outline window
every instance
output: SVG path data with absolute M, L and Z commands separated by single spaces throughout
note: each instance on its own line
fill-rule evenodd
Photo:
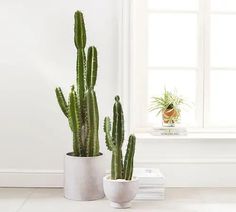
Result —
M 165 88 L 172 91 L 177 90 L 178 94 L 182 95 L 191 106 L 183 111 L 182 116 L 181 123 L 187 127 L 203 129 L 221 128 L 236 129 L 236 111 L 234 108 L 236 104 L 236 0 L 134 0 L 132 6 L 132 16 L 131 20 L 132 32 L 131 58 L 132 68 L 131 78 L 132 82 L 131 91 L 132 100 L 130 105 L 134 114 L 131 120 L 133 131 L 141 131 L 146 129 L 157 123 L 161 123 L 161 117 L 157 118 L 154 113 L 147 112 L 152 97 L 161 95 Z

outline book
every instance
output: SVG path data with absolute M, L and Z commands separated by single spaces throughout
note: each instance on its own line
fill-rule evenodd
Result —
M 152 188 L 148 188 L 148 189 L 141 187 L 139 187 L 139 192 L 142 193 L 164 193 L 165 192 L 165 188 L 154 188 L 156 187 Z
M 146 194 L 140 194 L 138 193 L 135 198 L 137 200 L 164 200 L 165 196 L 164 194 L 158 194 L 154 195 Z
M 159 187 L 163 187 L 165 183 L 165 178 L 162 173 L 161 173 L 159 169 L 151 168 L 134 168 L 134 175 L 138 177 L 139 178 L 140 186 L 151 186 L 158 185 Z
M 163 200 L 165 196 L 165 178 L 159 169 L 151 168 L 135 168 L 134 171 L 134 175 L 139 178 L 139 189 L 138 194 L 137 194 L 135 199 L 140 200 Z
M 150 131 L 151 134 L 156 136 L 167 135 L 180 135 L 182 136 L 187 135 L 187 129 L 184 127 L 153 127 L 153 130 Z

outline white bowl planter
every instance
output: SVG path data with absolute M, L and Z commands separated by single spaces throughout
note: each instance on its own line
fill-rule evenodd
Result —
M 131 206 L 131 205 L 130 201 L 133 200 L 136 195 L 138 191 L 139 183 L 138 178 L 134 177 L 133 178 L 131 181 L 122 179 L 114 180 L 111 179 L 110 176 L 106 176 L 103 178 L 103 182 L 104 190 L 106 196 L 111 202 L 111 206 L 115 208 L 127 208 Z
M 102 154 L 98 156 L 94 157 L 80 157 L 72 156 L 72 153 L 67 153 L 65 158 L 64 188 L 64 194 L 67 199 L 74 200 L 82 200 L 86 201 L 99 199 L 104 197 L 103 184 L 103 178 L 105 174 L 104 156 Z

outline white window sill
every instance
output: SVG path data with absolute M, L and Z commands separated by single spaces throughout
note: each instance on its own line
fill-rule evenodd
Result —
M 225 141 L 223 140 L 231 141 L 229 140 L 236 141 L 236 133 L 215 132 L 191 132 L 190 132 L 186 135 L 181 136 L 177 135 L 153 135 L 150 133 L 137 133 L 135 134 L 138 140 L 143 141 L 156 141 L 154 142 L 163 141 L 197 141 L 195 140 L 204 141 L 214 141 L 218 140 Z

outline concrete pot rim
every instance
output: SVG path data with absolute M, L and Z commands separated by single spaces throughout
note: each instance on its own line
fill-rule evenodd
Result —
M 114 183 L 128 183 L 135 182 L 139 181 L 139 178 L 138 178 L 134 176 L 133 176 L 131 180 L 120 179 L 112 180 L 110 175 L 107 175 L 103 177 L 104 181 L 106 181 Z
M 79 156 L 75 156 L 74 157 L 73 152 L 68 152 L 67 154 L 66 152 L 66 157 L 68 157 L 76 159 L 83 159 L 81 160 L 85 159 L 83 160 L 94 158 L 98 158 L 104 156 L 103 153 L 100 152 L 99 155 L 95 156 L 87 156 L 89 157 L 84 156 L 84 157 Z

